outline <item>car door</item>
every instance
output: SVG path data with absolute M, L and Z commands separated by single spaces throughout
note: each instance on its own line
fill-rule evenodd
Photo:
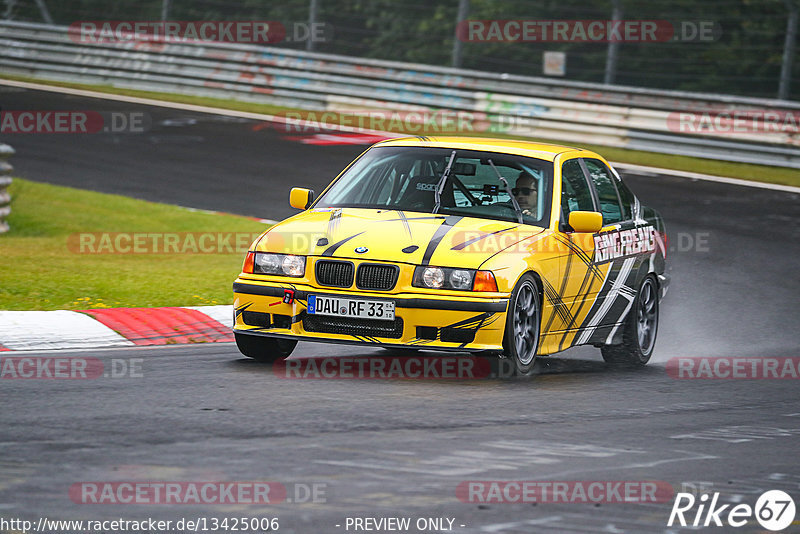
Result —
M 592 188 L 595 203 L 603 216 L 603 229 L 594 236 L 593 265 L 603 274 L 604 278 L 593 304 L 580 327 L 581 331 L 576 335 L 575 344 L 596 343 L 610 343 L 633 304 L 640 269 L 647 256 L 644 252 L 650 249 L 650 234 L 640 229 L 635 217 L 635 198 L 603 161 L 592 158 L 582 158 L 581 163 Z
M 559 351 L 569 347 L 583 322 L 602 286 L 605 274 L 593 263 L 594 249 L 593 234 L 574 232 L 568 223 L 570 213 L 574 211 L 598 211 L 594 191 L 590 184 L 581 158 L 574 158 L 561 162 L 561 208 L 559 228 L 553 236 L 563 253 L 561 257 L 561 279 L 553 285 L 544 288 L 547 300 L 553 303 L 554 312 L 543 326 L 543 331 L 557 333 L 557 346 Z

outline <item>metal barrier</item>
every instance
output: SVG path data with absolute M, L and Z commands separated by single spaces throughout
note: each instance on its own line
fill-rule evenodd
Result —
M 10 228 L 5 219 L 9 216 L 11 209 L 10 205 L 11 201 L 11 197 L 7 189 L 12 182 L 12 178 L 9 176 L 14 168 L 6 160 L 16 152 L 10 146 L 0 143 L 0 234 L 7 232 Z
M 66 27 L 0 21 L 0 67 L 4 72 L 65 81 L 114 85 L 118 87 L 266 103 L 294 108 L 335 111 L 392 110 L 406 112 L 453 110 L 472 114 L 488 127 L 482 133 L 549 139 L 578 144 L 590 144 L 742 162 L 800 168 L 800 103 L 796 102 L 591 84 L 314 53 L 254 45 L 223 43 L 176 44 L 141 41 L 85 43 Z M 418 132 L 429 135 L 439 132 L 429 129 Z

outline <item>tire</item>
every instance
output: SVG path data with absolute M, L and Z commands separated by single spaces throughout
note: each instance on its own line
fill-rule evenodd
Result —
M 536 353 L 540 338 L 541 308 L 538 288 L 534 278 L 529 274 L 525 274 L 518 281 L 510 297 L 503 344 L 504 348 L 504 354 L 511 364 L 512 372 L 517 376 L 529 376 L 533 374 L 536 361 Z
M 655 277 L 650 273 L 642 282 L 637 292 L 632 308 L 625 321 L 623 333 L 623 343 L 619 345 L 605 345 L 600 348 L 605 362 L 614 365 L 632 368 L 641 367 L 647 364 L 651 357 L 654 349 L 658 327 L 659 312 L 658 287 Z
M 250 335 L 237 332 L 234 332 L 235 340 L 239 351 L 245 356 L 264 363 L 273 363 L 277 360 L 286 358 L 291 354 L 297 344 L 297 340 L 289 340 L 270 337 Z

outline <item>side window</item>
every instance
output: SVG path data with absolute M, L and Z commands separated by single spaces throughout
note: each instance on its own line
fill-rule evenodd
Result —
M 575 211 L 594 211 L 595 209 L 590 189 L 578 159 L 573 159 L 565 162 L 562 166 L 562 185 L 561 202 L 562 212 L 565 219 L 564 222 L 568 222 L 570 212 Z
M 623 215 L 614 179 L 609 171 L 601 161 L 593 159 L 584 159 L 597 194 L 604 225 L 619 222 L 623 220 Z
M 625 183 L 620 179 L 618 174 L 615 172 L 613 173 L 622 205 L 623 213 L 623 220 L 629 220 L 633 219 L 633 211 L 636 199 L 635 196 Z

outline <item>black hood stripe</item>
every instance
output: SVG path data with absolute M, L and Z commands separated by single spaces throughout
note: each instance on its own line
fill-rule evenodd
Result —
M 341 240 L 327 248 L 321 255 L 324 256 L 332 256 L 335 252 L 340 246 L 356 237 L 361 235 L 366 232 L 361 232 Z
M 422 259 L 421 265 L 429 265 L 430 260 L 434 252 L 448 231 L 464 218 L 460 216 L 447 216 L 436 230 L 433 236 L 428 244 Z

